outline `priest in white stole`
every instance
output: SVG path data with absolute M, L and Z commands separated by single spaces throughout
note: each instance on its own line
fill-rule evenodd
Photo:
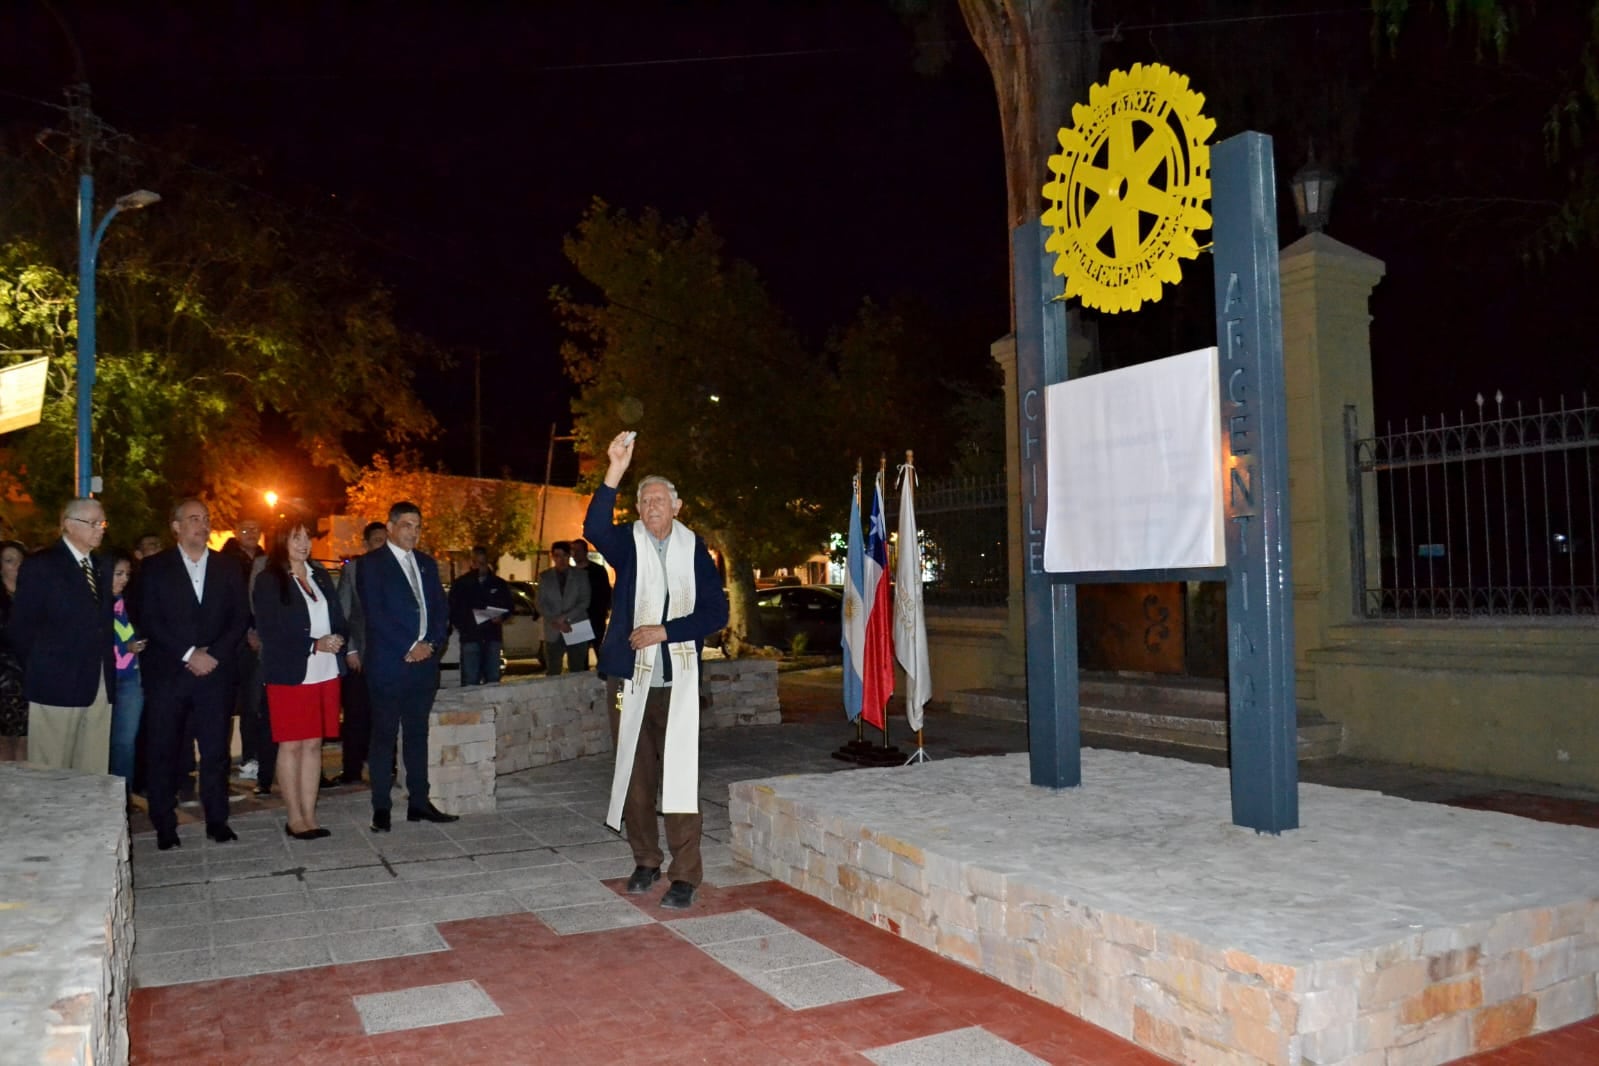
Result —
M 598 671 L 606 676 L 617 754 L 606 824 L 625 831 L 637 865 L 626 886 L 629 893 L 642 894 L 660 879 L 663 858 L 656 821 L 656 797 L 659 789 L 671 862 L 662 908 L 688 909 L 703 875 L 700 846 L 702 823 L 698 802 L 699 720 L 699 664 L 704 639 L 727 625 L 728 606 L 720 575 L 703 541 L 675 518 L 682 505 L 673 483 L 661 477 L 647 477 L 638 482 L 636 523 L 612 524 L 617 489 L 634 456 L 633 434 L 621 433 L 608 444 L 608 472 L 588 505 L 583 534 L 616 571 L 612 618 L 598 653 Z

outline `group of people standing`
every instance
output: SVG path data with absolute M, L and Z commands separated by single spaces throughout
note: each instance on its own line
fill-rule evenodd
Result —
M 176 814 L 179 787 L 199 751 L 199 794 L 209 838 L 221 844 L 237 838 L 227 819 L 232 715 L 237 698 L 265 694 L 267 729 L 254 739 L 247 716 L 242 730 L 267 787 L 274 772 L 288 812 L 285 832 L 302 840 L 332 835 L 315 819 L 323 737 L 368 734 L 346 749 L 346 779 L 370 755 L 373 784 L 373 830 L 388 829 L 395 749 L 403 732 L 410 820 L 455 821 L 429 801 L 425 738 L 448 614 L 435 562 L 416 548 L 422 516 L 415 504 L 395 503 L 379 538 L 368 528 L 368 553 L 355 561 L 342 589 L 310 555 L 313 531 L 308 519 L 286 520 L 264 555 L 256 543 L 229 542 L 225 553 L 209 549 L 210 515 L 204 501 L 188 497 L 173 507 L 170 523 L 174 546 L 161 551 L 159 537 L 141 537 L 138 557 L 99 551 L 108 525 L 100 501 L 83 497 L 65 505 L 58 541 L 31 556 L 16 542 L 0 544 L 0 725 L 9 739 L 4 754 L 42 765 L 132 777 L 141 732 L 149 813 L 161 851 L 180 846 Z M 342 679 L 362 674 L 366 729 L 345 714 L 341 733 Z
M 483 548 L 447 599 L 434 558 L 419 550 L 421 509 L 402 501 L 364 531 L 365 553 L 348 561 L 338 583 L 311 555 L 311 522 L 288 520 L 263 555 L 258 544 L 230 543 L 227 555 L 210 549 L 210 512 L 199 498 L 181 499 L 171 513 L 172 548 L 141 537 L 140 558 L 98 552 L 108 524 L 99 500 L 75 499 L 62 510 L 59 540 L 31 557 L 16 543 L 0 541 L 0 731 L 25 731 L 33 763 L 130 776 L 142 725 L 150 815 L 161 851 L 181 846 L 176 817 L 178 785 L 199 750 L 199 788 L 208 838 L 221 844 L 238 838 L 227 822 L 232 713 L 241 686 L 264 691 L 269 727 L 250 742 L 266 783 L 273 770 L 287 809 L 286 834 L 304 840 L 332 835 L 315 817 L 323 737 L 342 736 L 347 780 L 366 762 L 371 777 L 372 832 L 390 832 L 396 749 L 405 768 L 408 821 L 455 822 L 430 801 L 426 735 L 451 617 L 461 633 L 463 684 L 499 679 L 499 624 L 512 605 Z M 586 512 L 583 541 L 557 543 L 537 589 L 549 672 L 587 670 L 591 640 L 606 684 L 616 759 L 606 824 L 627 836 L 636 864 L 625 889 L 640 895 L 662 878 L 657 796 L 672 860 L 662 907 L 689 908 L 703 876 L 698 788 L 699 668 L 704 639 L 727 624 L 728 606 L 721 578 L 703 540 L 676 519 L 683 502 L 665 477 L 644 477 L 637 490 L 638 521 L 612 524 L 618 487 L 633 458 L 634 436 L 624 432 L 609 443 L 609 467 Z M 616 569 L 615 601 L 603 568 L 587 560 L 591 542 Z

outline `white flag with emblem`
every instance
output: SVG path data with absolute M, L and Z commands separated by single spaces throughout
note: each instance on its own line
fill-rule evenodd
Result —
M 925 706 L 932 694 L 922 586 L 922 560 L 915 519 L 913 493 L 915 473 L 908 453 L 906 465 L 902 468 L 896 575 L 896 603 L 894 637 L 895 655 L 908 676 L 905 707 L 908 724 L 914 730 L 922 729 Z

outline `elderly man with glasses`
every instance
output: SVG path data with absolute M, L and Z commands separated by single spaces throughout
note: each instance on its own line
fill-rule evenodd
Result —
M 39 765 L 108 773 L 111 718 L 110 696 L 115 686 L 111 564 L 96 553 L 106 530 L 105 512 L 97 499 L 83 498 L 71 500 L 61 512 L 61 536 L 54 544 L 22 562 L 8 635 L 24 670 L 24 694 L 29 706 L 29 759 Z

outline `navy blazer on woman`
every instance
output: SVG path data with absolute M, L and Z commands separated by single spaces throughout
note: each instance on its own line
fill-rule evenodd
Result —
M 310 608 L 288 571 L 270 564 L 255 578 L 252 599 L 256 630 L 261 642 L 261 660 L 264 683 L 277 685 L 296 685 L 304 682 L 315 642 L 310 633 Z M 331 578 L 324 567 L 309 561 L 307 567 L 315 592 L 327 601 L 331 633 L 348 638 L 348 625 Z M 335 656 L 341 677 L 347 669 L 343 653 Z
M 638 625 L 659 624 L 659 619 L 633 619 L 638 563 L 632 523 L 613 524 L 612 520 L 617 490 L 601 483 L 591 499 L 584 519 L 584 536 L 617 572 L 612 615 L 597 657 L 599 671 L 609 677 L 631 678 L 635 654 L 629 643 L 633 629 Z M 694 554 L 695 586 L 695 607 L 691 614 L 664 622 L 668 644 L 693 639 L 698 653 L 702 652 L 704 638 L 727 626 L 729 607 L 717 568 L 702 538 L 696 535 Z
M 24 697 L 31 702 L 60 707 L 87 707 L 94 702 L 101 676 L 105 681 L 108 700 L 115 691 L 110 564 L 90 554 L 97 573 L 98 598 L 90 592 L 86 577 L 64 539 L 55 544 L 25 559 L 20 570 L 7 634 L 12 648 L 24 670 Z
M 428 666 L 436 672 L 448 632 L 449 610 L 435 561 L 424 552 L 414 551 L 427 608 L 426 640 L 434 649 L 434 657 L 419 664 L 407 664 L 404 657 L 418 640 L 420 613 L 412 587 L 392 549 L 385 545 L 361 557 L 357 574 L 357 588 L 362 608 L 365 628 L 362 661 L 369 683 L 377 685 L 401 685 L 415 676 L 415 667 Z

